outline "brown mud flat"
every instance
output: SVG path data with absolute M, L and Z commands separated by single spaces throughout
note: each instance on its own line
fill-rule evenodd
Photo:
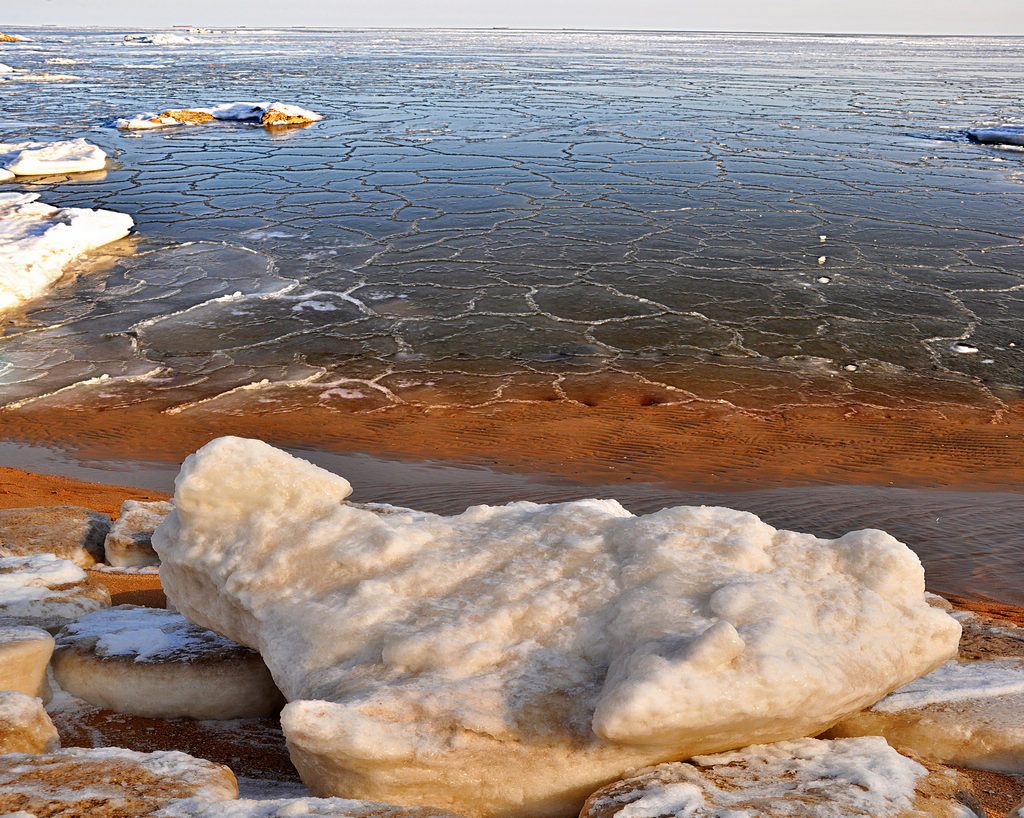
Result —
M 227 434 L 260 438 L 277 445 L 363 453 L 404 460 L 428 460 L 489 467 L 511 472 L 566 477 L 581 483 L 667 482 L 693 489 L 735 490 L 789 486 L 866 485 L 1017 491 L 1024 482 L 1024 401 L 996 411 L 949 406 L 906 409 L 839 405 L 803 406 L 768 412 L 747 411 L 715 404 L 635 405 L 611 402 L 594 406 L 562 401 L 468 408 L 397 406 L 369 413 L 350 413 L 315 405 L 298 408 L 264 407 L 253 401 L 237 411 L 219 412 L 200 407 L 171 415 L 150 403 L 87 409 L 32 407 L 0 411 L 3 438 L 73 449 L 79 458 L 104 460 L 133 459 L 178 462 L 214 437 Z

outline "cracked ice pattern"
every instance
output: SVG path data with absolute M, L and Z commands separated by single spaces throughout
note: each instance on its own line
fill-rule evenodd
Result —
M 0 141 L 88 136 L 121 165 L 93 177 L 8 184 L 4 189 L 46 189 L 46 202 L 127 211 L 138 224 L 139 251 L 50 294 L 0 327 L 0 386 L 5 404 L 56 392 L 54 400 L 114 403 L 154 396 L 179 411 L 199 403 L 231 411 L 246 401 L 314 401 L 358 411 L 404 402 L 435 404 L 566 398 L 590 403 L 613 390 L 633 390 L 645 402 L 720 400 L 749 407 L 820 401 L 969 403 L 998 409 L 1024 383 L 1024 192 L 1021 151 L 969 144 L 961 129 L 1005 121 L 1018 112 L 1022 40 L 550 32 L 253 32 L 200 35 L 196 44 L 121 46 L 122 32 L 46 29 L 18 49 L 19 68 L 40 72 L 55 59 L 73 59 L 81 82 L 5 84 Z M 127 135 L 100 126 L 127 112 L 246 99 L 288 99 L 327 115 L 311 128 L 272 134 L 228 122 Z

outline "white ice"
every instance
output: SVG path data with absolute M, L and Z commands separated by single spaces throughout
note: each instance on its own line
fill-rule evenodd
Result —
M 89 581 L 84 571 L 73 563 L 50 554 L 37 554 L 26 556 L 0 556 L 0 622 L 7 624 L 30 625 L 48 628 L 57 627 L 86 613 L 109 606 L 110 600 L 109 593 L 103 588 Z
M 0 63 L 0 74 L 13 73 L 17 70 L 12 67 L 2 63 Z
M 339 798 L 289 798 L 285 799 L 260 800 L 244 799 L 206 804 L 194 798 L 173 803 L 153 814 L 153 818 L 309 818 L 313 816 L 321 816 L 333 818 L 461 818 L 457 815 L 441 809 L 393 806 L 386 804 Z
M 0 310 L 9 309 L 42 294 L 49 286 L 60 278 L 66 264 L 84 253 L 125 236 L 134 224 L 130 216 L 112 211 L 81 208 L 57 208 L 38 201 L 38 194 L 0 193 Z
M 86 172 L 104 169 L 107 156 L 102 149 L 80 138 L 50 143 L 36 142 L 10 143 L 0 143 L 0 167 L 17 176 L 24 176 Z
M 928 705 L 1004 696 L 1024 694 L 1024 671 L 1019 660 L 972 662 L 959 663 L 954 661 L 948 662 L 935 670 L 897 689 L 870 708 L 874 711 L 893 713 Z
M 500 808 L 526 815 L 558 814 L 602 781 L 646 763 L 816 733 L 955 655 L 961 627 L 949 615 L 925 604 L 922 565 L 909 549 L 882 531 L 859 531 L 832 541 L 775 529 L 750 514 L 722 508 L 677 507 L 636 518 L 613 500 L 473 507 L 453 518 L 406 510 L 386 515 L 340 503 L 350 492 L 349 482 L 258 441 L 222 437 L 187 459 L 176 482 L 175 511 L 154 534 L 164 586 L 173 604 L 189 619 L 259 649 L 290 703 L 282 715 L 293 758 L 314 794 L 338 793 L 387 801 L 410 777 L 422 773 L 421 802 L 465 811 Z

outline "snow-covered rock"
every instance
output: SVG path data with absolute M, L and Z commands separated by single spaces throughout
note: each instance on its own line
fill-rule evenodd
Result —
M 893 746 L 932 760 L 978 769 L 1017 774 L 1024 774 L 1024 659 L 1011 659 L 961 663 L 951 662 L 895 691 L 865 711 L 848 717 L 828 732 L 833 736 L 883 735 Z
M 0 691 L 0 754 L 11 753 L 50 753 L 60 748 L 60 741 L 57 731 L 39 698 L 15 691 Z
M 57 208 L 37 201 L 39 194 L 0 193 L 0 310 L 8 309 L 39 295 L 60 278 L 66 264 L 82 254 L 125 236 L 134 224 L 130 216 L 112 211 L 81 208 Z
M 46 672 L 54 647 L 53 637 L 46 631 L 35 627 L 13 626 L 0 626 L 0 690 L 20 692 L 29 696 L 41 698 L 44 702 L 49 700 L 50 693 Z
M 261 658 L 256 652 L 191 623 L 172 611 L 123 604 L 89 614 L 65 626 L 57 635 L 52 663 L 55 680 L 64 690 L 95 705 L 118 712 L 156 718 L 226 719 L 259 717 L 276 713 L 284 702 Z
M 83 570 L 70 561 L 58 559 L 50 553 L 25 556 L 0 556 L 0 625 L 28 625 L 53 631 L 85 614 L 110 606 L 110 595 L 106 588 L 92 581 Z
M 75 506 L 17 508 L 0 510 L 0 546 L 9 556 L 48 553 L 73 562 L 80 567 L 89 567 L 104 560 L 104 541 L 111 528 L 111 521 L 108 515 Z
M 309 124 L 324 119 L 321 115 L 297 106 L 278 102 L 234 102 L 211 107 L 193 108 L 171 108 L 159 113 L 145 113 L 118 119 L 115 124 L 118 129 L 150 129 L 183 124 L 197 124 L 216 120 L 254 122 L 269 127 Z
M 80 138 L 49 143 L 41 142 L 0 143 L 0 166 L 15 176 L 25 176 L 87 172 L 104 169 L 107 156 L 101 148 Z
M 287 799 L 256 800 L 246 799 L 225 802 L 205 803 L 191 799 L 172 803 L 153 814 L 155 818 L 296 818 L 310 816 L 320 816 L 335 818 L 462 818 L 456 814 L 443 810 L 426 807 L 402 807 L 379 803 L 339 798 L 291 798 Z
M 960 818 L 977 815 L 955 799 L 956 792 L 968 782 L 952 770 L 929 768 L 896 752 L 878 737 L 830 741 L 802 739 L 767 745 L 757 745 L 725 754 L 699 757 L 692 763 L 669 763 L 642 770 L 629 778 L 610 785 L 590 796 L 579 818 L 758 818 L 844 818 L 852 816 L 863 818 L 922 818 L 927 815 Z
M 406 510 L 384 515 L 340 502 L 351 492 L 348 481 L 258 441 L 220 437 L 186 460 L 176 481 L 175 510 L 153 535 L 163 584 L 171 602 L 189 619 L 259 650 L 288 700 L 281 719 L 293 761 L 312 793 L 438 806 L 473 815 L 541 816 L 571 813 L 597 787 L 647 763 L 816 733 L 955 655 L 960 627 L 951 617 L 925 603 L 923 570 L 913 552 L 881 531 L 860 531 L 831 541 L 772 528 L 751 514 L 720 508 L 673 508 L 637 518 L 612 500 L 474 507 L 453 518 Z
M 1024 146 L 1024 126 L 1019 125 L 1015 126 L 1006 126 L 986 128 L 967 129 L 967 135 L 971 140 L 982 143 L 1001 144 Z
M 203 801 L 223 801 L 236 797 L 238 792 L 235 777 L 227 767 L 177 752 L 141 753 L 119 748 L 88 749 L 68 748 L 44 755 L 12 754 L 0 756 L 0 815 L 17 811 L 49 816 L 88 816 L 92 818 L 118 818 L 147 815 L 177 799 L 196 798 Z
M 145 502 L 132 500 L 127 500 L 122 503 L 118 518 L 107 535 L 104 544 L 105 559 L 109 565 L 122 568 L 142 567 L 159 564 L 159 559 L 151 546 L 152 533 L 173 509 L 173 504 L 166 501 Z

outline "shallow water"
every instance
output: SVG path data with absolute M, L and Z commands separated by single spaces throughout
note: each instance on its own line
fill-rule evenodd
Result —
M 757 408 L 831 400 L 907 405 L 952 402 L 996 409 L 1019 396 L 1024 380 L 1023 152 L 968 143 L 963 129 L 1014 119 L 1024 76 L 1020 38 L 929 38 L 486 31 L 248 31 L 207 34 L 183 45 L 124 45 L 117 30 L 24 30 L 35 41 L 3 48 L 0 59 L 18 68 L 76 74 L 78 82 L 7 81 L 1 85 L 0 140 L 87 137 L 116 157 L 104 174 L 3 184 L 3 190 L 32 190 L 52 204 L 113 208 L 133 215 L 136 240 L 111 249 L 116 257 L 9 317 L 0 329 L 0 404 L 22 403 L 58 391 L 54 402 L 93 406 L 153 399 L 180 408 L 217 406 L 219 396 L 245 385 L 247 401 L 327 404 L 343 411 L 370 410 L 393 403 L 476 404 L 506 400 L 579 399 L 571 386 L 581 378 L 644 393 L 651 403 L 710 399 Z M 327 119 L 307 128 L 274 133 L 231 122 L 129 134 L 107 127 L 118 115 L 246 99 L 279 99 L 317 110 Z

